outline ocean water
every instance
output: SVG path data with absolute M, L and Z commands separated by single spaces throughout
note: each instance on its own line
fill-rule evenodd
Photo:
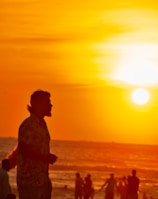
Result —
M 51 146 L 51 152 L 55 153 L 59 157 L 56 163 L 50 167 L 49 173 L 54 187 L 64 187 L 66 184 L 68 188 L 74 188 L 75 173 L 79 171 L 83 178 L 89 173 L 91 174 L 95 190 L 98 190 L 108 177 L 111 172 L 114 173 L 116 178 L 121 178 L 121 177 L 130 175 L 132 169 L 137 169 L 137 174 L 140 179 L 140 194 L 146 192 L 148 196 L 153 196 L 153 198 L 158 198 L 158 146 L 146 145 L 123 144 L 119 143 L 106 143 L 96 142 L 74 141 L 64 141 L 52 140 L 50 144 Z M 0 160 L 7 156 L 8 153 L 13 149 L 17 142 L 17 138 L 0 138 Z M 12 187 L 16 187 L 16 168 L 9 171 L 10 178 L 10 182 Z

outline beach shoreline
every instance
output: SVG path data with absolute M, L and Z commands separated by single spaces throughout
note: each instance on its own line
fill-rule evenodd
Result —
M 91 174 L 94 188 L 96 192 L 93 199 L 100 199 L 105 197 L 105 189 L 101 192 L 97 192 L 108 177 L 110 173 L 114 173 L 116 179 L 120 179 L 124 176 L 130 175 L 133 168 L 136 168 L 140 181 L 139 194 L 139 198 L 142 199 L 142 194 L 146 193 L 148 197 L 158 198 L 158 181 L 157 177 L 158 173 L 157 168 L 157 156 L 158 146 L 147 146 L 126 144 L 110 143 L 79 142 L 67 141 L 52 141 L 51 144 L 51 152 L 58 155 L 58 161 L 54 165 L 49 167 L 49 176 L 53 185 L 52 198 L 63 198 L 70 199 L 74 198 L 75 174 L 78 171 L 83 179 L 87 174 Z M 10 138 L 0 138 L 0 144 L 1 148 L 0 155 L 1 160 L 7 156 L 16 144 L 17 140 Z M 8 172 L 10 184 L 13 189 L 13 191 L 17 196 L 16 175 L 17 172 L 16 167 Z
M 69 188 L 64 186 L 65 187 L 53 187 L 52 193 L 51 195 L 51 199 L 74 199 L 74 190 L 73 188 Z M 96 199 L 104 199 L 105 197 L 105 191 L 103 190 L 99 192 L 96 190 L 93 198 Z M 13 192 L 16 196 L 16 199 L 19 199 L 18 194 L 17 188 L 15 186 L 13 187 L 12 188 L 12 194 Z M 139 194 L 139 199 L 143 198 L 142 193 Z M 114 199 L 119 199 L 119 196 L 115 194 L 115 195 Z

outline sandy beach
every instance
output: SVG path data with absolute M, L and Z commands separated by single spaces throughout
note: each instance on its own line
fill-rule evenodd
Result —
M 56 188 L 55 187 L 52 193 L 52 198 L 61 199 L 61 198 L 70 199 L 74 199 L 74 190 L 72 189 Z M 94 194 L 94 198 L 97 199 L 104 199 L 104 191 L 100 191 L 102 192 L 97 192 Z
M 74 199 L 74 189 L 70 188 L 58 187 L 54 187 L 52 192 L 52 196 L 51 199 Z M 103 190 L 99 192 L 97 190 L 95 193 L 93 199 L 104 199 L 105 197 L 104 190 Z M 18 193 L 16 187 L 14 187 L 13 186 L 12 191 L 17 197 L 16 199 L 18 199 Z M 141 193 L 139 195 L 139 199 L 142 199 L 143 197 Z M 119 199 L 119 196 L 117 195 L 115 195 L 114 199 Z
M 104 190 L 98 193 L 97 191 L 102 185 L 109 176 L 109 173 L 114 173 L 117 179 L 118 179 L 124 175 L 126 176 L 130 175 L 130 174 L 134 164 L 136 168 L 137 166 L 138 176 L 140 179 L 140 190 L 139 199 L 143 199 L 142 194 L 146 193 L 148 198 L 153 197 L 154 199 L 158 197 L 157 191 L 158 189 L 158 183 L 157 174 L 158 176 L 157 166 L 158 162 L 156 157 L 157 157 L 158 146 L 138 145 L 121 144 L 101 143 L 85 142 L 63 141 L 53 141 L 54 153 L 57 154 L 59 158 L 56 164 L 49 168 L 49 175 L 53 185 L 52 199 L 53 198 L 61 199 L 60 198 L 70 199 L 74 199 L 74 188 L 75 172 L 79 171 L 83 179 L 89 172 L 91 174 L 94 188 L 95 188 L 96 192 L 93 199 L 105 199 Z M 7 139 L 1 138 L 0 143 L 1 148 L 0 155 L 2 160 L 10 151 L 13 147 L 17 141 L 16 139 L 6 138 Z M 17 189 L 16 184 L 16 168 L 10 170 L 9 173 L 10 184 L 14 193 L 15 193 L 18 199 Z M 67 187 L 65 190 L 65 185 Z
M 74 190 L 71 188 L 66 188 L 62 187 L 64 188 L 60 187 L 62 188 L 58 187 L 54 187 L 56 188 L 53 188 L 52 195 L 52 199 L 74 199 Z M 102 191 L 98 193 L 97 192 L 95 193 L 94 198 L 99 199 L 103 199 L 104 197 L 104 192 Z M 12 191 L 16 196 L 17 198 L 15 199 L 18 199 L 18 193 L 16 187 L 14 187 L 13 186 Z

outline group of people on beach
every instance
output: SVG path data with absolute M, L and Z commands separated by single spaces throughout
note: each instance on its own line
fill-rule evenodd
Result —
M 140 180 L 139 179 L 136 175 L 136 170 L 132 170 L 132 175 L 127 177 L 127 179 L 125 176 L 121 179 L 116 180 L 113 173 L 110 174 L 110 176 L 101 187 L 98 192 L 102 190 L 105 186 L 105 199 L 114 199 L 115 191 L 118 198 L 123 199 L 138 199 L 138 193 Z M 94 195 L 95 192 L 92 183 L 91 176 L 89 173 L 85 178 L 85 180 L 82 179 L 80 175 L 80 173 L 76 173 L 75 188 L 75 199 L 83 199 L 81 198 L 87 199 L 91 199 L 95 196 Z
M 90 198 L 92 199 L 94 194 L 94 190 L 92 182 L 91 176 L 89 173 L 84 179 L 84 181 L 81 177 L 79 172 L 76 173 L 75 186 L 75 199 L 82 199 L 84 196 L 84 199 L 90 199 Z

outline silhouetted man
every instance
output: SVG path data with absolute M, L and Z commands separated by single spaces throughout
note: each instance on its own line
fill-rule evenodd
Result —
M 132 170 L 132 176 L 128 176 L 128 177 L 127 181 L 128 179 L 127 191 L 128 199 L 138 199 L 138 192 L 140 180 L 139 179 L 136 175 L 136 170 Z
M 89 174 L 85 177 L 84 190 L 84 199 L 86 199 L 93 198 L 94 192 L 93 183 L 92 182 L 91 175 Z
M 57 158 L 55 155 L 50 153 L 50 146 L 49 148 L 50 137 L 44 117 L 47 116 L 51 116 L 51 111 L 52 105 L 50 99 L 50 93 L 40 90 L 36 90 L 31 96 L 30 102 L 30 106 L 28 106 L 28 111 L 30 112 L 30 116 L 23 121 L 19 128 L 18 139 L 18 147 L 17 170 L 17 183 L 19 195 L 19 199 L 42 199 L 51 198 L 51 192 L 52 188 L 51 183 L 49 176 L 48 170 L 49 164 L 53 164 Z
M 79 199 L 77 198 L 82 199 L 83 193 L 83 187 L 84 183 L 82 177 L 81 179 L 80 173 L 77 172 L 76 174 L 75 185 L 75 199 Z
M 104 183 L 99 191 L 103 189 L 104 186 L 106 186 L 105 195 L 105 199 L 113 199 L 114 197 L 114 193 L 116 186 L 116 181 L 114 177 L 114 175 L 112 172 L 110 175 L 110 178 L 107 179 L 105 183 Z

